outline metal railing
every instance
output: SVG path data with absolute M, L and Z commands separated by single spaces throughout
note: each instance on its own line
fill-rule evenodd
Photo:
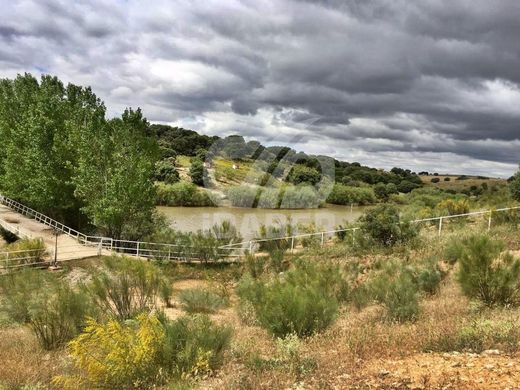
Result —
M 159 258 L 167 260 L 175 260 L 188 261 L 202 258 L 200 251 L 206 249 L 211 250 L 216 248 L 197 248 L 184 245 L 140 241 L 118 240 L 107 237 L 86 235 L 24 205 L 0 194 L 0 203 L 21 214 L 59 231 L 77 240 L 79 244 L 89 247 L 95 247 L 99 256 L 105 252 L 113 253 L 114 252 L 144 258 Z M 297 247 L 297 243 L 305 238 L 312 239 L 316 237 L 322 246 L 339 233 L 352 233 L 352 240 L 355 240 L 356 231 L 360 229 L 357 225 L 348 228 L 278 237 L 256 239 L 242 242 L 223 245 L 216 249 L 218 257 L 225 258 L 235 258 L 243 256 L 246 252 L 253 253 L 265 243 L 284 240 L 292 252 Z M 515 207 L 501 208 L 494 210 L 485 210 L 474 212 L 412 220 L 411 223 L 431 222 L 438 221 L 438 236 L 442 234 L 443 225 L 446 220 L 460 218 L 465 218 L 473 216 L 488 215 L 488 230 L 491 230 L 493 213 L 520 210 L 520 205 Z M 0 226 L 7 226 L 10 231 L 18 229 L 19 234 L 25 234 L 19 228 L 0 220 Z

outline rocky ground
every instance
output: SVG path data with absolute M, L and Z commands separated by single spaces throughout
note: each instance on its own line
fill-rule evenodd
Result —
M 362 373 L 341 377 L 333 384 L 332 388 L 337 389 L 349 388 L 358 389 L 415 389 L 419 390 L 434 389 L 516 389 L 520 388 L 520 357 L 504 355 L 499 350 L 488 350 L 480 354 L 455 352 L 438 354 L 421 353 L 401 360 L 379 360 L 370 363 Z

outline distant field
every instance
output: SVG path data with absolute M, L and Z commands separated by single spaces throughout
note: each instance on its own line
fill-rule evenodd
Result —
M 488 186 L 499 185 L 506 185 L 507 183 L 505 179 L 492 178 L 486 179 L 482 179 L 475 176 L 467 176 L 467 178 L 463 180 L 458 180 L 459 175 L 442 175 L 436 176 L 431 175 L 427 176 L 420 176 L 421 180 L 427 185 L 435 187 L 442 189 L 448 189 L 459 190 L 468 189 L 474 186 L 480 187 L 485 182 Z M 432 179 L 437 178 L 440 180 L 438 183 L 432 183 Z

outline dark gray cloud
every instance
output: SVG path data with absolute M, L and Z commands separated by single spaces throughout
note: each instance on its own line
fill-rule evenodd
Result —
M 507 176 L 515 170 L 520 146 L 520 3 L 515 0 L 419 0 L 330 0 L 200 1 L 156 2 L 120 1 L 109 3 L 99 1 L 23 0 L 3 3 L 0 19 L 0 76 L 11 77 L 23 72 L 49 72 L 74 83 L 91 85 L 115 116 L 126 106 L 142 106 L 150 120 L 182 125 L 210 134 L 224 135 L 239 132 L 270 144 L 288 143 L 308 152 L 326 154 L 379 167 L 403 166 L 415 169 L 458 171 Z

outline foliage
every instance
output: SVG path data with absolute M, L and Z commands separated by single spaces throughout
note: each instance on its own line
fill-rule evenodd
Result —
M 155 388 L 155 384 L 163 381 L 159 364 L 166 339 L 164 327 L 157 318 L 148 314 L 140 314 L 135 321 L 129 321 L 122 323 L 115 320 L 110 320 L 105 324 L 90 319 L 84 332 L 69 344 L 69 350 L 75 366 L 80 374 L 67 377 L 63 376 L 55 378 L 54 383 L 66 389 L 90 388 L 107 389 L 116 389 L 133 388 L 148 389 Z
M 284 337 L 293 333 L 301 337 L 309 336 L 328 327 L 336 318 L 340 300 L 345 300 L 348 288 L 337 267 L 301 262 L 297 262 L 294 268 L 286 272 L 283 277 L 277 276 L 271 282 L 255 281 L 247 278 L 242 281 L 237 291 L 241 299 L 248 301 L 253 305 L 259 323 L 275 336 Z
M 29 325 L 43 348 L 48 350 L 60 347 L 80 333 L 85 325 L 86 317 L 93 314 L 93 309 L 89 300 L 79 291 L 74 290 L 65 282 L 55 282 L 47 286 L 43 292 L 32 295 L 29 306 Z
M 212 372 L 221 364 L 223 357 L 223 353 L 229 346 L 232 334 L 231 328 L 224 325 L 218 325 L 212 322 L 207 316 L 201 315 L 182 317 L 174 321 L 163 321 L 166 335 L 162 358 L 167 372 L 171 372 L 178 377 L 195 377 L 208 374 Z
M 328 204 L 329 203 L 341 205 L 348 205 L 355 204 L 364 205 L 376 203 L 376 196 L 373 189 L 365 187 L 352 187 L 340 184 L 335 184 L 332 190 L 327 199 Z
M 390 319 L 400 322 L 412 320 L 416 319 L 419 313 L 418 292 L 418 287 L 413 278 L 412 274 L 406 271 L 400 270 L 397 263 L 389 263 L 369 281 L 366 291 L 368 296 L 386 307 Z
M 136 319 L 123 322 L 110 320 L 106 323 L 100 323 L 92 319 L 88 323 L 86 330 L 69 344 L 69 351 L 75 367 L 75 372 L 69 376 L 59 376 L 54 379 L 54 384 L 67 389 L 89 388 L 106 389 L 125 389 L 129 388 L 154 389 L 163 384 L 170 378 L 180 379 L 205 375 L 216 369 L 221 362 L 223 353 L 229 345 L 231 337 L 231 328 L 216 325 L 206 316 L 182 317 L 174 321 L 169 321 L 162 314 L 158 317 L 150 314 L 140 314 Z
M 262 224 L 260 227 L 258 237 L 254 240 L 260 240 L 259 244 L 259 250 L 264 251 L 273 252 L 271 251 L 281 250 L 285 251 L 291 247 L 291 239 L 285 238 L 293 235 L 295 230 L 294 226 L 292 224 L 291 220 L 288 220 L 285 224 L 278 221 L 274 224 L 267 226 Z
M 442 214 L 445 215 L 446 211 L 450 215 L 455 215 L 466 214 L 470 212 L 470 208 L 469 203 L 467 199 L 445 199 L 437 205 L 437 208 L 443 212 Z
M 196 156 L 199 151 L 209 149 L 218 137 L 212 137 L 200 134 L 194 131 L 162 124 L 153 124 L 149 127 L 161 146 L 161 149 L 170 151 L 176 155 Z
M 202 160 L 198 159 L 199 158 L 194 158 L 192 161 L 189 172 L 189 175 L 193 183 L 194 184 L 198 186 L 203 186 L 204 184 L 205 172 L 204 166 Z
M 175 158 L 168 158 L 157 162 L 155 168 L 155 179 L 168 184 L 172 184 L 176 183 L 180 181 L 180 176 L 176 168 L 175 163 Z
M 367 212 L 359 219 L 361 230 L 377 243 L 386 246 L 392 246 L 398 243 L 405 243 L 416 237 L 418 233 L 418 228 L 406 220 L 402 220 L 399 214 L 399 210 L 395 206 L 384 204 L 377 207 Z
M 184 310 L 189 313 L 213 313 L 224 307 L 228 306 L 229 302 L 226 298 L 208 289 L 202 288 L 194 288 L 181 291 L 179 295 L 179 299 Z
M 98 308 L 108 316 L 123 320 L 132 318 L 155 307 L 157 298 L 161 296 L 162 286 L 167 282 L 157 267 L 149 263 L 136 259 L 115 256 L 104 258 L 104 268 L 95 270 L 91 275 L 91 280 L 83 286 L 83 290 L 93 301 Z
M 187 207 L 201 207 L 214 206 L 214 205 L 207 191 L 191 183 L 180 181 L 180 182 L 173 184 L 156 183 L 156 204 L 174 207 L 178 206 Z
M 464 293 L 469 297 L 479 299 L 488 305 L 501 304 L 518 304 L 520 296 L 520 259 L 514 257 L 509 253 L 501 253 L 505 245 L 499 241 L 494 241 L 489 237 L 485 235 L 475 235 L 464 240 L 464 249 L 459 260 L 460 269 L 458 275 L 458 280 Z
M 27 73 L 12 79 L 0 79 L 0 158 L 0 186 L 4 194 L 20 201 L 46 214 L 74 225 L 80 220 L 80 203 L 75 195 L 74 181 L 81 149 L 79 139 L 83 136 L 105 127 L 105 107 L 89 88 L 84 88 L 70 84 L 66 86 L 55 77 L 43 76 L 40 81 Z M 89 144 L 88 153 L 91 149 Z
M 5 276 L 1 279 L 0 288 L 2 295 L 2 310 L 6 312 L 11 319 L 17 322 L 28 324 L 41 345 L 45 349 L 56 349 L 77 335 L 82 329 L 86 316 L 94 314 L 94 310 L 89 300 L 78 291 L 71 288 L 66 281 L 59 279 L 52 275 L 39 270 L 26 269 Z
M 511 193 L 512 198 L 517 201 L 520 201 L 520 172 L 517 172 L 513 177 L 509 184 L 509 188 Z
M 38 289 L 44 289 L 50 282 L 51 276 L 47 273 L 26 268 L 14 273 L 6 275 L 0 279 L 0 291 L 2 295 L 2 303 L 1 307 L 12 320 L 21 323 L 27 323 L 30 319 L 29 307 L 32 297 Z
M 82 134 L 81 145 L 78 150 L 79 158 L 78 167 L 74 176 L 76 186 L 75 195 L 86 204 L 82 209 L 92 222 L 104 235 L 114 238 L 138 239 L 149 233 L 152 229 L 155 206 L 155 189 L 153 182 L 158 149 L 155 141 L 148 136 L 150 126 L 139 110 L 126 109 L 121 118 L 115 118 L 88 134 Z
M 247 186 L 234 186 L 227 188 L 225 192 L 227 197 L 230 201 L 232 206 L 237 207 L 256 207 L 260 193 L 260 188 L 256 187 Z
M 302 184 L 297 186 L 287 186 L 282 189 L 281 197 L 280 208 L 289 209 L 312 208 L 316 208 L 320 205 L 321 201 L 320 196 L 317 192 L 312 186 Z
M 292 168 L 287 177 L 287 181 L 291 183 L 296 185 L 300 184 L 305 183 L 312 185 L 316 185 L 321 179 L 321 174 L 317 169 L 300 164 L 296 164 Z

